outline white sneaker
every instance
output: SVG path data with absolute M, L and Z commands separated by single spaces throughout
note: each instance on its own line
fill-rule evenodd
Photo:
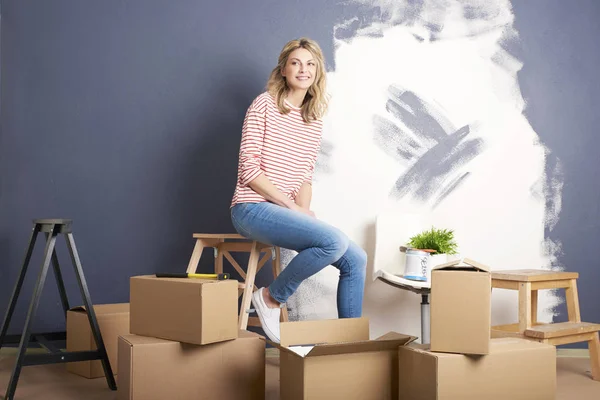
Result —
M 261 323 L 263 330 L 272 342 L 276 343 L 280 343 L 280 308 L 269 308 L 264 301 L 263 292 L 264 288 L 261 288 L 253 293 L 252 298 L 252 302 Z

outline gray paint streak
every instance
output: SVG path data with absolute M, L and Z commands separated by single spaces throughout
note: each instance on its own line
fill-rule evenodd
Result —
M 340 15 L 348 17 L 341 19 L 347 22 L 335 29 L 334 34 L 335 38 L 339 40 L 349 41 L 358 36 L 373 37 L 379 37 L 383 35 L 383 26 L 408 25 L 412 25 L 421 15 L 424 3 L 424 0 L 415 0 L 409 1 L 407 5 L 401 13 L 392 13 L 385 7 L 377 5 L 377 1 L 371 1 L 370 4 L 355 4 L 358 3 L 367 3 L 363 1 L 344 1 L 344 6 L 340 11 Z
M 454 171 L 476 157 L 483 149 L 483 140 L 479 138 L 469 138 L 470 128 L 466 126 L 456 129 L 434 105 L 426 103 L 414 93 L 391 85 L 388 89 L 388 99 L 386 103 L 386 109 L 390 115 L 390 119 L 379 116 L 374 117 L 375 130 L 374 135 L 374 142 L 389 155 L 400 162 L 411 161 L 410 167 L 397 181 L 390 194 L 395 198 L 401 198 L 410 194 L 419 199 L 425 201 L 433 198 L 436 206 L 464 181 L 468 174 L 464 173 L 447 183 L 443 184 Z
M 457 168 L 469 162 L 481 152 L 483 141 L 478 138 L 462 142 L 469 133 L 469 127 L 466 126 L 447 136 L 445 140 L 441 141 L 422 156 L 396 182 L 392 195 L 397 198 L 403 197 L 410 193 L 419 199 L 425 201 L 433 196 L 440 189 L 447 196 L 451 191 L 452 183 L 440 188 L 440 184 Z
M 418 21 L 422 22 L 427 31 L 427 38 L 414 34 L 415 38 L 421 41 L 426 40 L 432 42 L 445 39 L 441 32 L 446 22 L 447 14 L 445 10 L 446 2 L 438 0 L 410 0 L 403 6 L 397 2 L 385 2 L 374 0 L 348 0 L 343 10 L 343 16 L 353 16 L 341 19 L 347 22 L 338 26 L 334 34 L 336 39 L 348 41 L 360 36 L 375 37 L 383 35 L 383 28 L 400 25 L 411 26 Z M 489 23 L 499 14 L 497 10 L 481 8 L 481 0 L 460 0 L 463 15 L 471 23 L 462 35 L 466 38 L 485 34 L 498 28 Z M 422 14 L 427 4 L 427 14 Z M 483 20 L 487 24 L 480 24 Z M 401 11 L 396 11 L 401 7 Z
M 420 140 L 427 142 L 434 141 L 436 144 L 445 139 L 447 133 L 442 126 L 450 126 L 449 121 L 439 112 L 433 107 L 427 104 L 412 92 L 402 90 L 394 86 L 390 86 L 389 90 L 389 99 L 386 104 L 386 109 L 395 117 L 401 121 L 414 133 L 418 136 Z
M 408 134 L 391 121 L 378 115 L 374 115 L 373 122 L 375 127 L 374 134 L 374 139 L 377 145 L 389 155 L 398 161 L 410 161 L 420 154 L 422 146 Z
M 325 174 L 332 173 L 333 170 L 330 164 L 330 160 L 333 152 L 333 144 L 329 141 L 325 139 L 322 139 L 320 151 L 317 158 L 313 180 L 317 181 L 320 174 Z
M 466 172 L 461 175 L 455 178 L 446 185 L 445 187 L 437 197 L 432 207 L 433 208 L 437 207 L 442 201 L 463 183 L 466 178 L 470 175 L 470 172 Z

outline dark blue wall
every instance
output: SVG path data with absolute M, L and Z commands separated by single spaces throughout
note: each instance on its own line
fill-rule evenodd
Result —
M 2 133 L 0 149 L 0 309 L 3 314 L 19 270 L 34 218 L 73 218 L 75 237 L 94 303 L 128 301 L 129 276 L 162 270 L 185 271 L 193 247 L 192 232 L 233 232 L 229 217 L 229 206 L 235 183 L 242 120 L 249 104 L 262 89 L 284 43 L 303 34 L 320 41 L 329 60 L 332 56 L 331 23 L 334 19 L 334 9 L 316 1 L 293 4 L 277 1 L 244 1 L 212 2 L 192 0 L 74 1 L 7 1 L 2 6 Z M 62 329 L 63 319 L 57 290 L 50 272 L 34 328 L 44 331 Z M 10 333 L 20 332 L 41 258 L 43 244 L 39 244 L 26 285 Z M 75 305 L 81 302 L 71 269 L 64 275 Z M 59 238 L 58 254 L 61 261 L 70 262 L 63 239 Z M 211 261 L 207 251 L 201 263 L 206 272 Z M 269 267 L 260 276 L 267 280 Z
M 74 232 L 94 303 L 128 301 L 128 277 L 160 270 L 184 271 L 193 247 L 192 232 L 233 232 L 228 212 L 235 179 L 241 122 L 249 102 L 260 92 L 284 42 L 306 34 L 320 42 L 332 69 L 333 25 L 348 16 L 373 12 L 318 0 L 295 2 L 238 0 L 221 2 L 139 0 L 91 2 L 55 0 L 51 1 L 11 1 L 2 3 L 1 60 L 2 72 L 0 158 L 0 312 L 4 312 L 26 248 L 32 218 L 63 217 L 74 219 Z M 596 291 L 600 270 L 594 250 L 600 234 L 600 163 L 596 145 L 600 80 L 596 72 L 600 59 L 596 40 L 600 35 L 600 3 L 595 1 L 523 0 L 515 2 L 516 26 L 523 44 L 512 49 L 525 64 L 519 78 L 531 124 L 552 153 L 549 169 L 557 156 L 562 163 L 565 180 L 560 221 L 547 235 L 563 244 L 559 262 L 583 275 L 579 283 L 582 318 L 600 323 L 600 308 Z M 58 296 L 51 273 L 34 326 L 37 331 L 62 330 L 63 320 Z M 43 246 L 39 244 L 19 307 L 10 333 L 20 332 Z M 70 269 L 64 276 L 74 305 L 81 302 Z M 69 265 L 64 241 L 60 240 L 57 250 L 62 263 Z M 210 254 L 205 253 L 201 269 L 209 271 Z M 258 282 L 269 279 L 266 267 Z
M 519 75 L 519 83 L 526 103 L 526 116 L 543 143 L 551 152 L 548 158 L 547 172 L 551 174 L 558 158 L 562 166 L 564 183 L 560 218 L 554 229 L 546 232 L 546 236 L 562 244 L 562 252 L 557 261 L 568 270 L 581 273 L 578 282 L 581 316 L 583 321 L 600 323 L 600 297 L 597 292 L 600 281 L 600 264 L 595 253 L 600 239 L 600 160 L 598 143 L 600 122 L 600 76 L 598 72 L 600 65 L 600 48 L 597 41 L 600 36 L 600 2 L 593 0 L 579 0 L 571 3 L 558 0 L 542 0 L 530 1 L 523 0 L 514 2 L 515 24 L 521 39 L 521 46 L 516 51 L 525 65 Z M 555 320 L 564 322 L 567 318 L 566 304 L 562 304 L 558 309 L 559 315 Z

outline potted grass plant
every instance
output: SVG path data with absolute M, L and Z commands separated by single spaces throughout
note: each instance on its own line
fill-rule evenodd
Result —
M 431 229 L 423 231 L 411 237 L 407 244 L 407 248 L 420 250 L 429 253 L 426 270 L 427 280 L 430 280 L 431 270 L 436 266 L 448 262 L 448 256 L 457 254 L 458 245 L 455 240 L 453 230 L 445 229 L 440 229 L 433 227 Z

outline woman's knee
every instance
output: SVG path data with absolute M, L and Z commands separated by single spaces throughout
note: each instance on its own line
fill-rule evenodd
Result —
M 325 253 L 331 258 L 331 262 L 337 261 L 347 252 L 350 242 L 347 236 L 341 232 L 336 230 L 332 230 L 332 231 L 328 233 L 322 241 L 322 248 Z
M 335 265 L 340 269 L 340 273 L 344 276 L 351 276 L 364 282 L 366 275 L 367 253 L 359 246 L 351 241 L 349 244 L 347 251 Z
M 356 244 L 352 242 L 349 246 L 348 257 L 350 259 L 349 261 L 352 265 L 353 268 L 359 272 L 364 276 L 366 275 L 366 268 L 368 256 L 365 250 Z

